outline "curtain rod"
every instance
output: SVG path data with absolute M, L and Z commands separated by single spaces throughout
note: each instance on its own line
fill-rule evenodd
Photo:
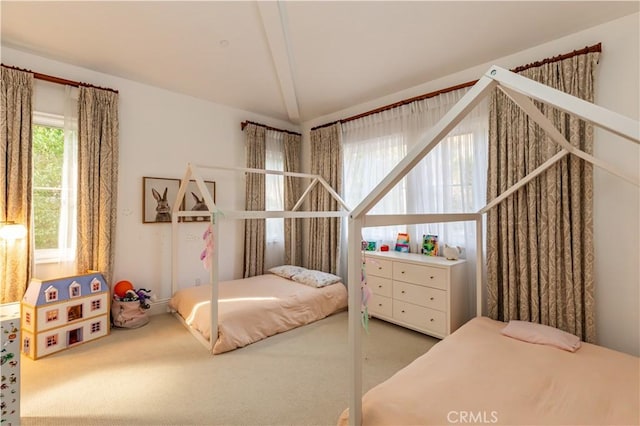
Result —
M 34 78 L 37 79 L 49 82 L 76 87 L 89 87 L 113 92 L 117 94 L 119 92 L 114 89 L 97 86 L 87 83 L 79 82 L 65 79 L 40 73 L 34 72 L 32 70 L 1 64 L 1 66 L 10 69 L 26 72 L 33 74 Z
M 437 96 L 449 92 L 472 86 L 477 83 L 478 80 L 471 81 L 428 93 L 400 101 L 362 113 L 343 119 L 314 127 L 310 130 L 315 130 L 333 125 L 337 123 L 344 123 L 405 105 Z M 597 44 L 590 46 L 564 54 L 548 58 L 512 69 L 511 71 L 518 73 L 531 68 L 536 67 L 566 59 L 579 55 L 595 52 L 602 52 L 602 43 Z
M 248 123 L 249 124 L 254 124 L 254 125 L 262 127 L 269 130 L 286 133 L 294 135 L 301 136 L 301 134 L 296 132 L 276 128 L 261 124 L 256 122 L 250 121 L 243 121 L 245 122 L 241 122 L 241 130 L 244 130 Z

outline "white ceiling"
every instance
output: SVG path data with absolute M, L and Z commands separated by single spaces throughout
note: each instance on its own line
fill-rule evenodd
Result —
M 640 2 L 636 1 L 532 1 L 467 2 L 337 1 L 183 1 L 39 2 L 2 0 L 0 4 L 2 44 L 75 65 L 295 123 L 306 121 L 442 77 L 638 11 Z

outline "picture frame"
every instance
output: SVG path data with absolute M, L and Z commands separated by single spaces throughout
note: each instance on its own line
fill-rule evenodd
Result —
M 409 252 L 410 236 L 408 233 L 398 233 L 398 234 L 395 246 L 395 251 L 400 252 L 407 253 Z
M 439 256 L 439 249 L 438 236 L 436 235 L 426 234 L 428 235 L 423 235 L 423 254 L 430 256 Z
M 194 179 L 192 180 L 187 185 L 182 205 L 184 211 L 197 210 L 207 210 L 207 206 L 204 202 L 204 199 Z M 207 215 L 192 217 L 181 217 L 179 221 L 186 222 L 201 222 L 210 220 L 210 214 L 205 214 Z M 213 199 L 214 203 L 216 202 L 216 185 L 214 181 L 204 181 L 205 186 L 207 187 Z
M 176 199 L 180 184 L 180 179 L 156 177 L 143 177 L 143 223 L 171 223 L 171 210 Z

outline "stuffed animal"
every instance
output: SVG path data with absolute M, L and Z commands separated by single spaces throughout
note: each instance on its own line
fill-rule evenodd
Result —
M 136 294 L 140 303 L 140 306 L 144 309 L 149 309 L 150 305 L 146 302 L 146 300 L 151 298 L 148 294 L 152 291 L 142 288 L 141 288 L 136 291 Z
M 451 260 L 457 260 L 459 257 L 461 253 L 461 248 L 456 246 L 457 247 L 449 246 L 445 244 L 444 248 L 443 249 L 443 253 L 446 259 Z
M 150 298 L 149 293 L 152 291 L 142 288 L 137 290 L 133 289 L 131 290 L 127 290 L 124 297 L 120 298 L 120 301 L 125 302 L 139 301 L 141 309 L 149 309 L 150 305 L 145 301 Z

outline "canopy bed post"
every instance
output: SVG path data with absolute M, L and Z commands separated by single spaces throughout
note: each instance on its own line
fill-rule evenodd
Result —
M 171 283 L 172 294 L 178 290 L 178 280 L 177 276 L 178 252 L 178 218 L 176 215 L 172 215 L 172 223 L 171 238 L 172 242 L 171 247 L 171 262 L 172 266 Z
M 348 231 L 348 273 L 348 306 L 350 362 L 349 368 L 352 373 L 348 376 L 351 378 L 349 398 L 350 413 L 349 420 L 351 426 L 360 425 L 362 420 L 362 385 L 361 324 L 362 295 L 361 286 L 362 261 L 361 246 L 362 219 L 350 216 Z
M 482 304 L 482 294 L 483 272 L 484 257 L 483 248 L 483 215 L 480 213 L 476 219 L 476 317 L 480 317 L 483 313 Z
M 171 239 L 172 243 L 171 252 L 171 258 L 172 272 L 171 276 L 172 294 L 178 290 L 178 223 L 180 208 L 182 201 L 186 192 L 186 182 L 188 183 L 192 175 L 192 165 L 188 162 L 185 173 L 178 190 L 172 209 L 171 219 L 172 225 Z
M 211 296 L 210 334 L 209 343 L 209 348 L 212 352 L 217 338 L 219 303 L 219 274 L 218 270 L 219 260 L 219 223 L 218 212 L 211 212 L 211 221 L 213 244 L 210 268 Z

